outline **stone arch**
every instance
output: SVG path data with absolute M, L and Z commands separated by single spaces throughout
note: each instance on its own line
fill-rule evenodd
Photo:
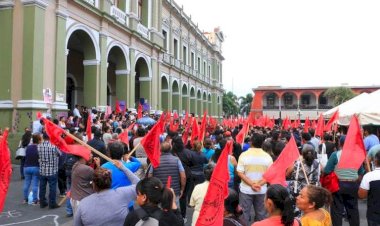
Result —
M 137 53 L 135 57 L 136 61 L 135 60 L 135 65 L 137 65 L 137 62 L 142 59 L 144 59 L 147 65 L 148 70 L 149 74 L 148 72 L 148 77 L 150 77 L 151 79 L 152 75 L 151 67 L 150 64 L 151 66 L 151 61 L 150 57 L 149 57 L 142 53 Z
M 281 98 L 281 107 L 285 109 L 297 109 L 297 94 L 295 92 L 289 91 L 285 91 L 287 92 L 284 92 L 280 98 Z
M 316 109 L 317 101 L 318 100 L 317 97 L 314 92 L 310 91 L 304 91 L 300 93 L 299 102 L 299 108 L 302 109 Z
M 194 116 L 197 112 L 197 103 L 196 94 L 194 86 L 191 86 L 190 89 L 190 112 L 194 114 Z
M 172 94 L 172 109 L 177 111 L 177 113 L 180 109 L 180 93 L 178 81 L 179 80 L 175 79 L 172 82 L 172 88 L 171 86 Z
M 146 56 L 141 56 L 136 60 L 135 65 L 135 103 L 137 107 L 138 103 L 143 101 L 148 103 L 151 104 L 151 80 L 152 80 L 150 68 L 150 59 L 148 63 Z
M 279 103 L 279 96 L 276 92 L 270 91 L 266 92 L 263 95 L 262 101 L 263 101 L 262 105 L 264 109 L 278 109 Z
M 95 50 L 94 54 L 94 58 L 85 58 L 88 60 L 98 60 L 96 61 L 100 62 L 100 51 L 99 40 L 99 36 L 98 32 L 90 28 L 83 24 L 77 23 L 75 23 L 73 24 L 67 28 L 66 33 L 66 39 L 65 46 L 68 47 L 70 37 L 71 37 L 74 32 L 78 31 L 82 31 L 86 33 L 90 38 L 94 46 Z
M 129 74 L 130 72 L 130 61 L 128 60 L 129 58 L 129 51 L 128 47 L 127 47 L 121 43 L 117 41 L 114 40 L 110 42 L 107 47 L 107 56 L 109 56 L 111 49 L 115 48 L 113 47 L 118 47 L 122 52 L 124 56 L 125 62 L 125 68 L 120 68 L 120 70 L 126 70 L 126 74 Z
M 168 79 L 166 75 L 164 74 L 162 74 L 161 77 L 161 110 L 166 111 L 170 110 L 169 109 L 169 98 L 170 92 Z
M 124 49 L 119 45 L 114 45 L 107 51 L 107 60 L 108 64 L 107 71 L 107 82 L 109 86 L 113 92 L 107 92 L 107 105 L 113 106 L 116 99 L 127 102 L 128 94 L 127 84 L 129 71 L 127 69 L 127 60 Z

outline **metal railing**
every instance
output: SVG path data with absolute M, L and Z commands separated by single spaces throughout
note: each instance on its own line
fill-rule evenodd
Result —
M 126 13 L 121 10 L 117 7 L 113 5 L 111 7 L 111 13 L 110 13 L 116 20 L 122 24 L 125 24 L 126 22 Z

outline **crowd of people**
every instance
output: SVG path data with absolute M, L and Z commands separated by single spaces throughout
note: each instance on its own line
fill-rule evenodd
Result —
M 90 112 L 77 106 L 69 116 L 50 120 L 76 137 L 112 159 L 111 163 L 95 154 L 91 157 L 79 154 L 75 155 L 66 154 L 50 143 L 42 120 L 33 124 L 33 128 L 27 128 L 20 142 L 20 147 L 26 148 L 26 155 L 21 160 L 20 174 L 24 180 L 23 195 L 23 202 L 42 207 L 57 208 L 57 194 L 62 197 L 68 197 L 65 204 L 67 216 L 73 218 L 74 225 L 153 225 L 184 225 L 188 220 L 186 211 L 190 208 L 194 209 L 190 224 L 195 226 L 215 166 L 222 151 L 228 140 L 234 140 L 233 150 L 228 159 L 228 167 L 230 178 L 228 182 L 229 194 L 224 203 L 224 226 L 270 225 L 337 226 L 342 225 L 342 219 L 346 218 L 351 226 L 360 226 L 358 206 L 358 198 L 366 198 L 368 205 L 366 218 L 369 226 L 380 225 L 380 170 L 380 146 L 378 137 L 373 127 L 364 126 L 364 144 L 372 167 L 363 166 L 358 169 L 336 169 L 346 137 L 344 128 L 338 133 L 325 133 L 323 137 L 315 136 L 313 128 L 305 132 L 301 127 L 283 130 L 278 125 L 271 129 L 267 128 L 251 127 L 242 145 L 235 142 L 235 138 L 242 126 L 231 128 L 218 124 L 213 128 L 208 125 L 204 140 L 189 140 L 184 143 L 181 135 L 185 125 L 180 125 L 177 131 L 170 131 L 168 126 L 160 137 L 161 163 L 157 168 L 152 167 L 143 147 L 139 144 L 151 127 L 135 124 L 129 134 L 129 144 L 119 141 L 119 135 L 135 122 L 136 116 L 133 112 L 115 113 L 108 115 L 95 111 Z M 301 157 L 286 170 L 287 187 L 277 184 L 269 184 L 263 181 L 263 175 L 278 157 L 292 136 L 295 138 Z M 321 186 L 320 177 L 335 172 L 339 180 L 339 191 L 332 193 Z M 92 137 L 85 134 L 89 115 L 93 118 L 91 127 Z M 77 143 L 67 135 L 64 140 L 69 144 Z M 326 153 L 328 161 L 324 162 L 320 159 Z M 136 147 L 136 151 L 129 157 L 129 153 Z M 50 193 L 46 199 L 47 187 Z M 154 119 L 160 116 L 151 115 Z

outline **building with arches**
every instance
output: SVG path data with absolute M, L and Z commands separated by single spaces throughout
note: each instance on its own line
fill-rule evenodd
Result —
M 317 119 L 321 113 L 333 108 L 333 100 L 326 98 L 323 94 L 329 87 L 292 87 L 270 86 L 260 86 L 253 89 L 254 95 L 253 102 L 251 106 L 251 112 L 254 112 L 257 118 L 261 115 L 267 115 L 276 119 L 288 117 L 291 119 L 298 119 L 304 120 L 308 117 L 311 119 Z M 352 89 L 354 93 L 359 94 L 365 92 L 370 93 L 379 89 L 379 86 L 345 86 Z
M 145 101 L 153 110 L 176 111 L 181 114 L 187 111 L 198 115 L 206 111 L 214 117 L 221 117 L 223 88 L 222 83 L 222 44 L 224 40 L 223 32 L 217 28 L 211 32 L 202 32 L 186 13 L 173 0 L 2 0 L 0 4 L 0 78 L 0 126 L 9 126 L 11 121 L 14 132 L 21 131 L 33 122 L 36 111 L 51 111 L 53 116 L 65 114 L 77 104 L 102 110 L 109 106 L 114 106 L 116 100 L 125 101 L 127 107 L 136 108 L 138 102 Z M 43 89 L 49 89 L 53 92 L 51 102 L 44 100 Z

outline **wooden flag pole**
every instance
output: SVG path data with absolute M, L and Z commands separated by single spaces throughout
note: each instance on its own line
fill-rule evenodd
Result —
M 142 144 L 140 143 L 138 143 L 127 156 L 127 158 L 128 160 L 135 151 L 136 151 L 137 147 L 138 147 Z
M 70 137 L 75 140 L 75 141 L 88 148 L 93 152 L 100 156 L 101 157 L 112 163 L 114 161 L 111 158 L 105 155 L 99 151 L 95 149 L 75 136 L 66 131 L 64 131 L 65 135 Z
M 307 183 L 308 186 L 310 183 L 307 175 L 306 172 L 304 165 L 302 161 L 302 157 L 300 155 L 300 162 L 302 169 L 303 172 Z

